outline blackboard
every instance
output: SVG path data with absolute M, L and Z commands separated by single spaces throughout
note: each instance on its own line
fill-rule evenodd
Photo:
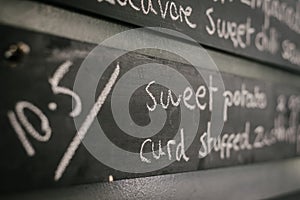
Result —
M 161 27 L 173 29 L 186 34 L 204 45 L 223 50 L 232 53 L 261 61 L 271 63 L 284 69 L 299 71 L 300 62 L 299 57 L 299 51 L 300 41 L 299 37 L 300 27 L 299 23 L 300 9 L 300 3 L 296 0 L 275 0 L 271 1 L 253 0 L 204 0 L 200 1 L 194 0 L 183 1 L 177 0 L 168 1 L 164 0 L 88 0 L 67 1 L 59 0 L 39 0 L 49 3 L 104 16 L 130 23 L 135 25 L 147 27 Z
M 221 72 L 225 87 L 225 93 L 214 91 L 214 102 L 219 102 L 224 105 L 222 112 L 226 118 L 220 139 L 211 153 L 206 153 L 209 143 L 214 136 L 209 127 L 212 113 L 209 109 L 209 86 L 205 84 L 204 79 L 211 77 L 213 87 L 217 72 L 203 69 L 204 77 L 199 75 L 193 66 L 142 54 L 134 51 L 126 53 L 113 62 L 104 72 L 102 77 L 97 77 L 95 72 L 85 71 L 87 76 L 84 80 L 83 89 L 92 81 L 98 80 L 95 95 L 83 96 L 84 90 L 79 93 L 74 88 L 76 78 L 85 59 L 96 45 L 7 26 L 0 25 L 0 35 L 3 40 L 0 46 L 1 59 L 0 64 L 0 85 L 2 93 L 0 104 L 0 157 L 1 192 L 8 192 L 50 187 L 58 187 L 86 183 L 101 182 L 138 177 L 175 173 L 233 166 L 294 157 L 298 154 L 299 133 L 300 90 L 296 87 L 247 78 Z M 172 82 L 176 77 L 172 75 L 173 71 L 182 75 L 192 85 L 185 96 L 188 87 L 182 84 L 182 101 L 176 107 L 172 102 L 164 109 L 156 107 L 157 111 L 165 113 L 165 121 L 157 123 L 163 127 L 156 132 L 150 132 L 152 136 L 140 138 L 124 131 L 126 125 L 134 131 L 139 130 L 155 121 L 149 108 L 154 109 L 154 102 L 151 93 L 159 105 L 160 100 L 166 104 L 167 95 L 160 99 L 161 92 L 168 95 L 168 88 L 162 85 L 149 82 L 134 90 L 127 105 L 121 104 L 126 94 L 113 97 L 118 82 L 124 81 L 128 84 L 118 85 L 125 90 L 137 81 L 146 79 L 146 71 L 137 71 L 136 78 L 121 79 L 140 65 L 157 63 L 168 67 L 168 71 L 150 66 L 146 69 L 158 77 L 163 76 L 166 82 Z M 106 149 L 102 151 L 110 160 L 100 160 L 92 153 L 91 149 L 101 150 L 106 144 L 94 137 L 101 134 L 90 127 L 87 131 L 83 143 L 79 140 L 78 147 L 62 170 L 58 170 L 63 157 L 76 137 L 81 125 L 89 114 L 91 108 L 105 90 L 110 91 L 103 102 L 101 110 L 95 114 L 94 123 L 100 125 L 108 142 L 118 148 L 135 155 L 136 162 L 132 163 L 128 157 L 116 157 L 113 149 Z M 13 58 L 4 56 L 11 45 L 21 41 L 30 47 L 29 54 Z M 105 53 L 93 56 L 101 62 L 105 57 L 119 53 L 119 49 L 105 48 Z M 165 151 L 161 158 L 156 158 L 158 154 L 152 155 L 152 143 L 157 151 L 160 144 L 164 148 L 170 147 L 170 152 Z M 76 98 L 69 93 L 76 92 L 82 101 L 82 110 L 76 115 L 74 111 L 76 107 Z M 130 118 L 122 118 L 117 121 L 118 117 L 112 112 L 115 109 L 129 113 Z M 166 162 L 165 166 L 152 171 L 137 173 L 144 169 Z M 118 162 L 119 168 L 107 165 L 110 162 Z M 92 105 L 83 100 L 87 97 L 93 98 Z M 59 69 L 64 72 L 62 77 L 56 76 Z M 119 170 L 131 166 L 131 172 Z M 116 84 L 106 89 L 112 79 Z M 198 89 L 198 106 L 195 96 Z M 175 102 L 179 97 L 172 96 Z M 100 71 L 102 67 L 94 66 Z M 183 116 L 184 112 L 192 114 Z M 59 86 L 65 90 L 58 90 Z M 133 123 L 127 124 L 130 119 Z M 188 132 L 195 129 L 194 133 Z M 185 146 L 190 141 L 189 147 Z M 154 125 L 153 131 L 157 129 Z

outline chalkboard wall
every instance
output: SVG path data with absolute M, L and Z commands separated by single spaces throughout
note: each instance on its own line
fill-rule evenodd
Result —
M 135 25 L 147 27 L 161 27 L 173 29 L 185 33 L 202 44 L 236 54 L 261 61 L 268 62 L 289 70 L 299 71 L 300 62 L 299 58 L 300 8 L 300 3 L 296 0 L 275 0 L 271 1 L 253 0 L 204 0 L 200 1 L 194 0 L 183 1 L 177 0 L 168 1 L 162 0 L 133 1 L 123 0 L 82 0 L 74 1 L 52 0 L 40 0 L 40 1 L 70 8 L 74 11 L 85 11 L 85 13 L 100 15 L 127 22 Z
M 215 100 L 221 102 L 227 110 L 226 114 L 222 112 L 227 118 L 224 124 L 224 128 L 215 148 L 209 154 L 204 147 L 208 148 L 211 112 L 208 105 L 210 101 L 209 90 L 214 84 L 216 72 L 203 69 L 207 77 L 200 76 L 194 68 L 190 65 L 145 55 L 135 52 L 127 53 L 114 61 L 101 77 L 87 71 L 89 77 L 86 81 L 100 78 L 94 100 L 95 102 L 115 73 L 119 65 L 119 71 L 115 80 L 116 84 L 129 71 L 142 64 L 149 63 L 157 63 L 165 65 L 183 75 L 191 85 L 191 90 L 196 92 L 203 84 L 202 93 L 205 89 L 208 93 L 200 98 L 201 106 L 206 103 L 207 107 L 202 109 L 191 97 L 189 102 L 182 101 L 179 106 L 171 105 L 164 110 L 167 117 L 163 127 L 159 132 L 151 137 L 141 139 L 130 136 L 121 129 L 113 117 L 112 108 L 113 95 L 109 93 L 96 117 L 108 141 L 125 150 L 136 154 L 137 163 L 128 163 L 126 156 L 117 161 L 124 165 L 133 164 L 133 172 L 123 172 L 107 165 L 96 159 L 87 146 L 80 144 L 65 167 L 60 168 L 64 156 L 78 133 L 78 128 L 73 116 L 69 116 L 75 108 L 70 93 L 59 92 L 58 87 L 68 88 L 72 91 L 76 75 L 80 69 L 80 63 L 96 45 L 68 39 L 1 25 L 1 37 L 4 41 L 1 45 L 1 55 L 5 55 L 8 48 L 17 41 L 22 41 L 31 47 L 30 53 L 18 60 L 1 58 L 1 85 L 4 97 L 0 104 L 1 114 L 0 128 L 2 133 L 0 141 L 1 155 L 4 162 L 1 162 L 2 191 L 9 191 L 61 186 L 137 177 L 199 170 L 289 158 L 297 155 L 299 123 L 299 89 L 293 86 L 253 79 L 226 73 L 221 73 L 225 87 L 224 93 L 215 92 Z M 167 95 L 168 88 L 147 82 L 135 90 L 129 102 L 129 113 L 133 122 L 139 126 L 145 126 L 149 124 L 149 109 L 147 105 L 154 106 L 154 102 L 149 92 L 154 96 L 157 102 L 167 102 L 167 97 L 159 98 L 162 91 Z M 167 161 L 171 153 L 171 164 L 155 171 L 143 173 L 133 173 L 136 168 L 147 167 L 164 161 L 151 156 L 151 143 L 156 151 L 160 142 L 164 148 L 174 138 L 174 148 L 163 156 Z M 189 132 L 185 132 L 189 127 L 181 127 L 180 122 L 184 119 L 179 117 L 185 109 L 190 109 L 188 105 L 194 105 L 193 112 L 185 118 L 191 117 L 190 126 L 197 127 L 195 139 L 190 138 Z M 102 59 L 106 56 L 117 54 L 119 50 L 106 48 L 106 54 L 96 55 L 97 59 Z M 91 108 L 83 102 L 82 112 L 78 114 L 84 118 Z M 145 79 L 146 73 L 141 70 L 137 75 L 136 80 Z M 101 141 L 93 140 L 91 145 L 101 150 Z M 63 77 L 57 76 L 57 72 L 64 68 L 68 68 Z M 164 69 L 153 71 L 157 77 L 164 75 Z M 112 160 L 116 159 L 112 150 L 105 152 Z M 204 79 L 211 77 L 212 85 L 205 85 Z M 121 86 L 125 89 L 134 83 L 135 79 L 128 79 L 131 83 Z M 182 84 L 182 93 L 185 98 L 184 91 L 188 90 L 186 86 Z M 184 146 L 186 141 L 192 141 L 188 148 Z M 196 121 L 198 112 L 201 116 L 200 121 Z M 91 135 L 98 135 L 98 132 L 89 131 Z M 121 110 L 123 105 L 117 104 L 116 108 Z M 234 97 L 240 96 L 239 103 Z M 242 98 L 247 99 L 242 106 Z M 150 164 L 146 159 L 153 161 Z M 115 89 L 112 85 L 111 92 Z M 180 137 L 174 137 L 176 133 Z M 167 79 L 172 80 L 172 76 Z M 55 79 L 60 81 L 55 83 Z

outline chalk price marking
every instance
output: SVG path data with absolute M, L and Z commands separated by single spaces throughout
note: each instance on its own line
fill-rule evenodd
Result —
M 51 139 L 52 131 L 47 116 L 37 107 L 30 102 L 24 101 L 18 101 L 15 107 L 15 111 L 8 111 L 7 115 L 9 120 L 21 143 L 26 151 L 27 155 L 31 157 L 35 155 L 35 150 L 31 143 L 26 135 L 25 131 L 31 136 L 35 139 L 40 142 L 47 142 Z M 55 172 L 54 180 L 57 181 L 61 178 L 79 146 L 82 140 L 83 140 L 91 125 L 101 109 L 102 106 L 110 92 L 117 79 L 120 72 L 120 67 L 118 63 L 106 85 L 89 112 L 84 121 L 71 142 L 58 165 L 58 166 Z M 57 95 L 62 94 L 70 96 L 74 99 L 75 103 L 75 107 L 69 114 L 70 117 L 75 117 L 80 115 L 82 109 L 82 105 L 80 97 L 73 91 L 65 87 L 59 86 L 59 83 L 68 72 L 71 67 L 74 66 L 72 62 L 68 60 L 59 66 L 53 75 L 49 80 L 49 84 L 51 85 L 52 92 Z M 40 119 L 41 129 L 44 134 L 43 135 L 37 131 L 29 121 L 24 112 L 25 108 L 33 113 Z M 56 103 L 52 102 L 48 106 L 50 110 L 55 110 L 57 107 Z

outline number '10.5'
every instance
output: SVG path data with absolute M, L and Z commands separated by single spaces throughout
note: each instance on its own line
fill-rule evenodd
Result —
M 42 111 L 37 107 L 31 103 L 27 101 L 18 101 L 15 107 L 15 112 L 11 111 L 8 112 L 8 118 L 19 139 L 25 150 L 28 156 L 35 156 L 35 151 L 32 145 L 26 136 L 25 131 L 31 136 L 35 139 L 40 142 L 47 142 L 51 138 L 52 132 L 48 119 Z M 67 61 L 60 65 L 57 69 L 53 75 L 49 80 L 50 85 L 52 90 L 54 94 L 62 94 L 71 96 L 75 102 L 75 106 L 73 110 L 68 114 L 72 117 L 77 117 L 81 112 L 82 106 L 81 101 L 78 95 L 71 90 L 65 87 L 59 86 L 59 83 L 73 65 L 72 61 Z M 36 115 L 40 120 L 42 135 L 37 131 L 29 121 L 24 112 L 25 108 L 26 109 Z M 52 108 L 49 103 L 49 109 L 55 109 L 52 103 Z

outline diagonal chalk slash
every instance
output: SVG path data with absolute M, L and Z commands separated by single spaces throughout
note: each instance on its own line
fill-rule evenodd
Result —
M 91 109 L 85 119 L 83 123 L 76 134 L 60 162 L 55 172 L 54 180 L 57 181 L 61 178 L 66 169 L 74 155 L 79 146 L 81 142 L 84 138 L 91 125 L 98 114 L 101 108 L 112 88 L 112 87 L 115 83 L 120 72 L 120 67 L 118 62 L 117 66 L 111 76 L 109 80 L 105 86 L 103 90 L 99 96 L 96 102 Z

